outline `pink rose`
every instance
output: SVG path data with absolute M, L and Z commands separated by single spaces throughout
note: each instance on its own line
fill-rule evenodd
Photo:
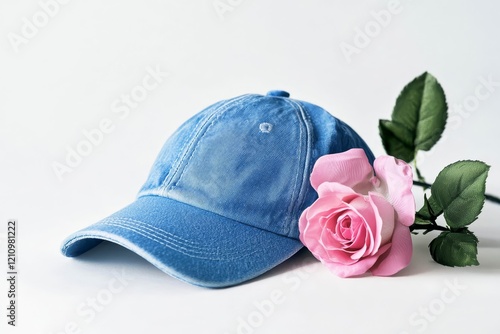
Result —
M 347 277 L 364 274 L 368 271 L 377 276 L 389 276 L 398 272 L 409 264 L 412 256 L 412 242 L 409 227 L 414 221 L 415 213 L 415 202 L 411 191 L 413 179 L 411 167 L 402 161 L 390 156 L 381 156 L 374 161 L 375 175 L 363 149 L 352 149 L 342 153 L 326 155 L 319 158 L 315 164 L 310 178 L 313 188 L 318 192 L 319 198 L 302 213 L 299 222 L 300 240 L 312 253 L 317 258 L 338 276 Z

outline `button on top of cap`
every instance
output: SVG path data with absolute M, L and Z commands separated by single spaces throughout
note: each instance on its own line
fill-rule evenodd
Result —
M 290 95 L 288 92 L 280 90 L 272 90 L 267 93 L 267 96 L 287 97 L 291 96 Z

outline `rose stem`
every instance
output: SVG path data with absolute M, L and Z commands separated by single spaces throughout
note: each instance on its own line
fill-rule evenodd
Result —
M 409 227 L 410 229 L 410 231 L 419 230 L 425 230 L 430 231 L 434 230 L 445 231 L 450 231 L 447 228 L 439 225 L 430 224 L 426 225 L 419 225 L 414 223 Z M 424 234 L 426 234 L 425 232 Z

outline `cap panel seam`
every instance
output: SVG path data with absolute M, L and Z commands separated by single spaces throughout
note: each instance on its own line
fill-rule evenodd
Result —
M 244 95 L 226 101 L 226 102 L 217 108 L 210 114 L 205 117 L 202 120 L 195 130 L 195 133 L 185 146 L 180 151 L 176 159 L 175 166 L 172 167 L 170 173 L 169 171 L 161 185 L 155 193 L 163 196 L 167 196 L 168 192 L 173 189 L 185 170 L 187 164 L 191 158 L 199 142 L 210 126 L 207 129 L 206 125 L 218 113 L 222 113 L 227 110 L 228 106 L 238 100 L 245 98 L 250 95 Z M 174 183 L 174 179 L 182 168 L 181 176 L 180 175 Z M 200 133 L 204 130 L 206 131 L 200 137 Z M 184 164 L 187 156 L 188 161 Z M 194 145 L 195 149 L 192 149 Z
M 165 190 L 168 186 L 170 182 L 175 176 L 177 172 L 178 172 L 182 165 L 183 160 L 198 137 L 199 134 L 205 125 L 212 116 L 215 113 L 222 107 L 227 104 L 231 100 L 229 100 L 217 108 L 210 114 L 204 117 L 197 125 L 194 131 L 195 135 L 192 136 L 186 143 L 179 152 L 175 160 L 175 165 L 171 168 L 169 172 L 165 177 L 161 185 L 158 190 L 160 195 L 164 195 Z
M 171 182 L 170 188 L 167 193 L 175 189 L 184 176 L 186 169 L 196 152 L 200 145 L 201 141 L 211 128 L 216 122 L 235 102 L 243 99 L 248 98 L 253 95 L 245 95 L 235 100 L 229 101 L 227 104 L 225 104 L 211 114 L 209 118 L 205 123 L 205 124 L 211 121 L 209 125 L 204 127 L 203 132 L 194 145 L 194 147 L 189 154 L 182 170 L 176 180 Z M 183 158 L 187 156 L 187 153 Z M 230 104 L 229 102 L 234 102 Z
M 305 199 L 305 190 L 304 185 L 306 185 L 308 181 L 308 173 L 311 158 L 312 134 L 311 123 L 309 119 L 309 116 L 301 104 L 293 100 L 287 100 L 289 103 L 294 105 L 294 109 L 297 112 L 299 120 L 301 121 L 300 128 L 301 138 L 303 135 L 303 128 L 304 126 L 306 134 L 305 138 L 306 142 L 305 144 L 306 154 L 303 162 L 298 162 L 302 164 L 301 168 L 297 168 L 297 170 L 293 194 L 290 203 L 287 214 L 286 234 L 290 237 L 294 237 L 291 235 L 294 230 L 290 228 L 291 217 L 296 210 L 301 207 Z M 297 196 L 295 194 L 300 172 L 302 169 L 302 178 Z M 302 145 L 300 145 L 300 156 L 302 159 Z M 302 144 L 302 137 L 301 142 Z
M 281 231 L 286 235 L 290 234 L 290 226 L 292 211 L 294 204 L 294 200 L 296 196 L 298 179 L 299 179 L 299 168 L 300 161 L 302 154 L 303 144 L 302 146 L 303 138 L 303 133 L 302 124 L 299 113 L 297 109 L 297 106 L 292 103 L 289 99 L 284 99 L 293 109 L 297 118 L 299 127 L 299 150 L 298 154 L 299 158 L 299 162 L 295 169 L 295 179 L 293 183 L 293 188 L 287 211 L 285 220 L 282 222 Z

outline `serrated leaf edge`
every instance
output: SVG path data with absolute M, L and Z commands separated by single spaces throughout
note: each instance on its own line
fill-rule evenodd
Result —
M 443 214 L 447 224 L 453 232 L 456 232 L 456 229 L 459 229 L 469 225 L 476 221 L 482 211 L 484 207 L 485 199 L 485 195 L 486 181 L 490 167 L 490 166 L 482 161 L 478 160 L 458 160 L 444 167 L 440 172 L 436 178 L 436 180 L 439 178 L 443 171 L 452 166 L 459 163 L 466 162 L 481 163 L 486 167 L 486 171 L 477 176 L 474 180 L 480 177 L 484 174 L 487 174 L 483 186 L 484 190 L 482 195 L 483 197 L 481 208 L 476 216 L 472 221 L 467 224 L 463 226 L 458 228 L 452 227 L 448 224 L 448 219 L 446 211 L 443 207 L 442 203 L 439 202 L 439 196 L 435 196 L 432 193 L 432 185 L 431 188 L 431 196 L 434 196 L 435 200 L 440 206 L 443 210 Z M 462 193 L 463 192 L 473 185 L 471 184 L 463 189 Z M 449 207 L 455 200 L 455 199 L 447 206 Z

